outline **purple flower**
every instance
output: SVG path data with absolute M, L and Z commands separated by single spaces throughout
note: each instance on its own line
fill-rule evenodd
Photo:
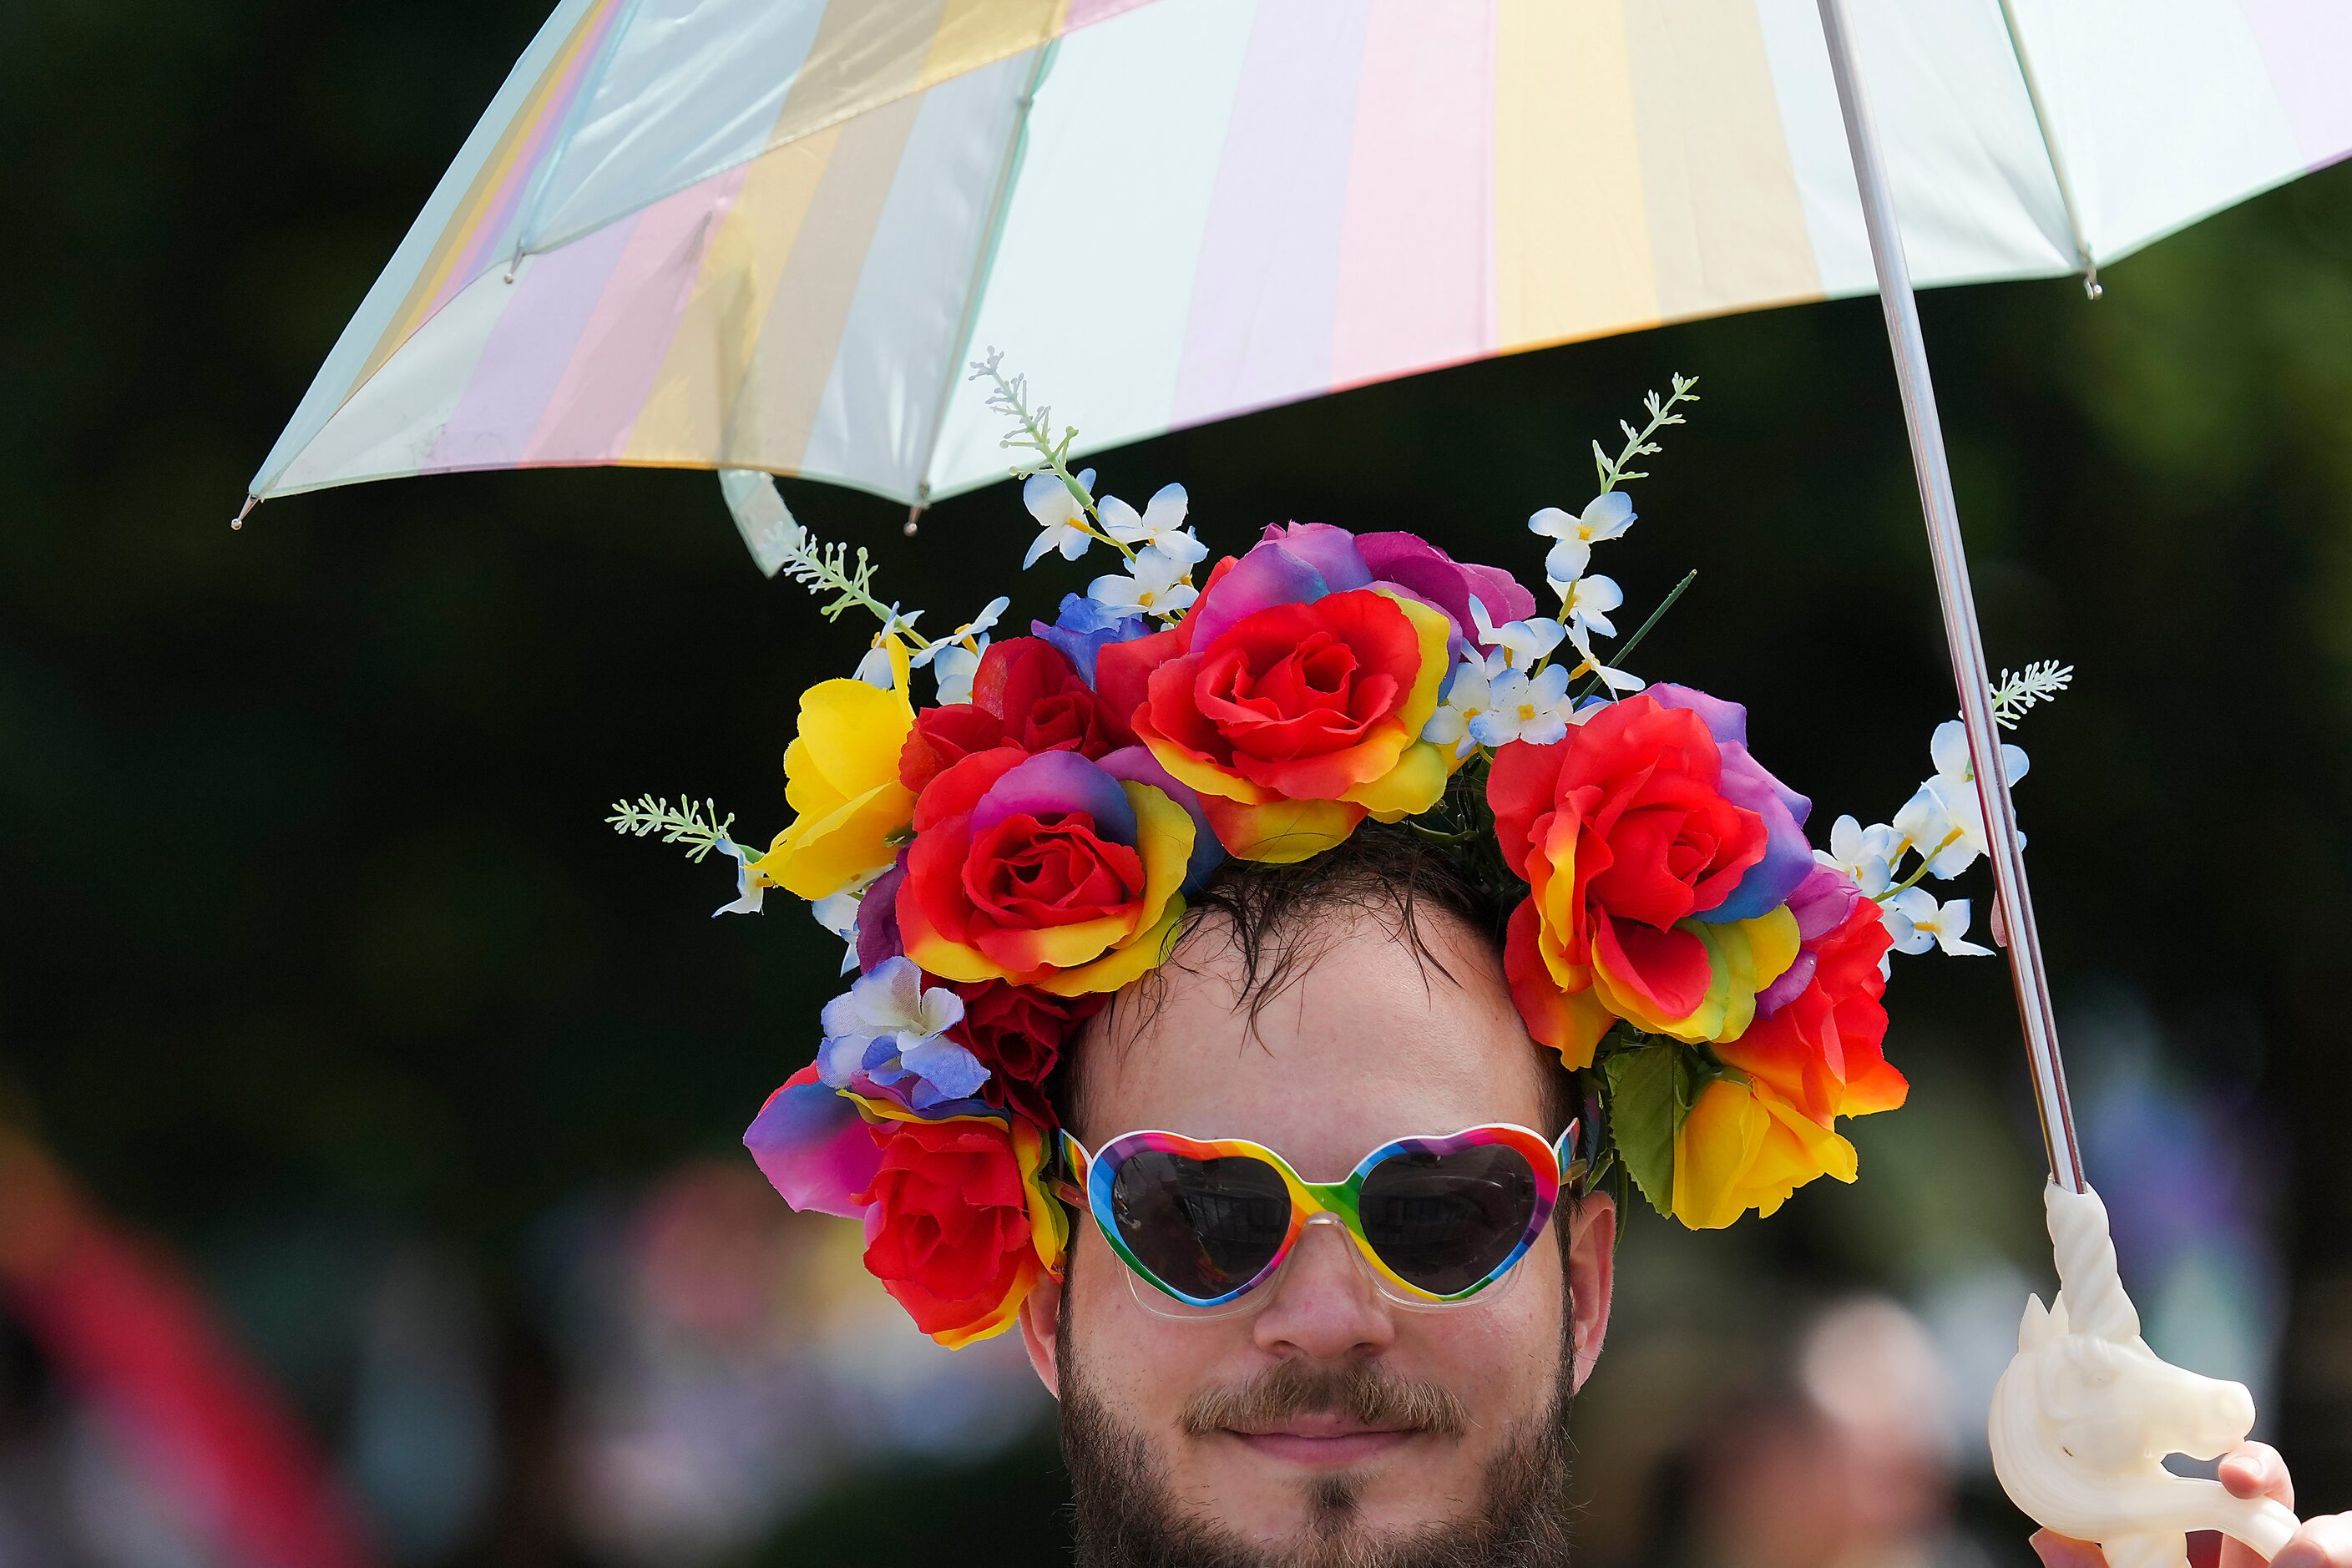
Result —
M 858 969 L 868 973 L 877 970 L 886 961 L 901 955 L 904 950 L 897 915 L 897 897 L 906 875 L 907 851 L 901 850 L 896 863 L 868 888 L 860 901 L 856 931 L 856 954 Z
M 1537 605 L 1532 594 L 1499 568 L 1455 561 L 1412 532 L 1390 531 L 1359 535 L 1356 542 L 1373 578 L 1442 611 L 1454 622 L 1457 635 L 1466 645 L 1474 640 L 1475 618 L 1470 605 L 1473 597 L 1484 603 L 1490 623 L 1498 626 L 1533 616 Z
M 854 983 L 851 991 L 827 1004 L 822 1015 L 825 1037 L 819 1058 L 819 1079 L 833 1089 L 872 1094 L 877 1091 L 918 1111 L 975 1096 L 989 1072 L 966 1048 L 944 1037 L 945 1031 L 963 1019 L 963 1003 L 956 992 L 944 986 L 926 988 L 919 967 L 904 955 L 891 958 Z

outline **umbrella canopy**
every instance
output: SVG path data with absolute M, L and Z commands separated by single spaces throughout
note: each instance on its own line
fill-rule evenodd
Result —
M 1871 291 L 1874 262 L 1813 0 L 563 0 L 517 66 L 334 349 L 250 488 L 260 498 L 362 480 L 476 468 L 601 464 L 741 468 L 831 480 L 918 504 L 1002 478 L 998 423 L 961 384 L 972 349 L 998 343 L 1082 421 L 1094 448 L 1426 368 L 1708 314 Z M 2352 9 L 2320 0 L 1853 0 L 1853 50 L 1870 88 L 1914 280 L 1929 285 L 2094 270 L 2196 217 L 2352 151 Z

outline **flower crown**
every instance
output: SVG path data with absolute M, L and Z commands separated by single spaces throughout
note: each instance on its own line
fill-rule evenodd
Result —
M 1856 1154 L 1836 1122 L 1901 1105 L 1908 1085 L 1882 1053 L 1889 952 L 1971 953 L 1969 900 L 1940 901 L 1919 882 L 1953 878 L 1985 852 L 1985 829 L 1958 721 L 1943 724 L 1930 747 L 1937 772 L 1885 826 L 1839 817 L 1822 850 L 1804 837 L 1810 806 L 1750 754 L 1742 707 L 1677 685 L 1646 685 L 1595 651 L 1623 596 L 1590 556 L 1636 520 L 1625 486 L 1696 394 L 1679 375 L 1613 458 L 1594 444 L 1600 493 L 1580 511 L 1538 510 L 1551 616 L 1506 571 L 1457 561 L 1417 535 L 1290 522 L 1192 581 L 1208 554 L 1173 484 L 1137 511 L 1068 467 L 1071 443 L 992 353 L 972 368 L 1012 425 L 1024 504 L 1040 528 L 1023 565 L 1107 546 L 1119 561 L 1024 637 L 991 640 L 1007 598 L 937 639 L 874 595 L 867 552 L 817 543 L 771 499 L 786 573 L 830 599 L 827 618 L 861 607 L 881 622 L 856 674 L 809 688 L 783 762 L 793 819 L 762 851 L 736 842 L 710 804 L 618 803 L 611 824 L 737 860 L 740 895 L 719 912 L 757 912 L 771 887 L 800 896 L 848 947 L 849 990 L 824 1006 L 819 1055 L 771 1096 L 744 1141 L 788 1203 L 863 1221 L 866 1265 L 927 1334 L 954 1347 L 1006 1328 L 1033 1285 L 1061 1269 L 1069 1220 L 1052 1192 L 1057 1120 L 1046 1086 L 1060 1055 L 1107 998 L 1167 959 L 1189 898 L 1225 857 L 1292 864 L 1336 847 L 1370 818 L 1473 851 L 1490 835 L 1511 883 L 1504 968 L 1528 1033 L 1578 1074 L 1596 1137 L 1591 1173 L 1696 1229 L 1769 1213 L 1818 1175 L 1853 1180 Z M 1995 700 L 2004 724 L 2065 687 L 2072 671 L 2049 663 L 2004 679 Z M 1692 580 L 1687 575 L 1612 657 L 1622 661 Z M 918 708 L 912 681 L 927 668 L 937 700 Z M 2026 758 L 2003 748 L 2012 783 Z

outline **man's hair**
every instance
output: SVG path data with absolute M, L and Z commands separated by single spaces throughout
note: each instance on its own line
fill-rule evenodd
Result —
M 1339 845 L 1300 863 L 1282 865 L 1228 858 L 1188 902 L 1168 963 L 1113 997 L 1108 1008 L 1062 1058 L 1050 1087 L 1056 1113 L 1065 1126 L 1076 1127 L 1088 1054 L 1115 1038 L 1133 1037 L 1161 1004 L 1168 970 L 1183 967 L 1183 952 L 1196 942 L 1222 936 L 1241 963 L 1242 983 L 1237 1002 L 1254 1028 L 1265 1005 L 1301 980 L 1339 931 L 1364 920 L 1376 921 L 1415 957 L 1426 983 L 1463 984 L 1426 940 L 1424 921 L 1433 918 L 1467 931 L 1500 961 L 1508 904 L 1491 881 L 1479 876 L 1449 847 L 1430 842 L 1408 826 L 1367 822 Z M 1579 1091 L 1555 1053 L 1530 1043 L 1539 1075 L 1543 1133 L 1556 1139 L 1577 1111 Z

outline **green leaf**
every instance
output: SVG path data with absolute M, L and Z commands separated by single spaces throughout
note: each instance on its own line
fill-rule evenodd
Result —
M 1696 1096 L 1697 1073 L 1689 1054 L 1674 1042 L 1663 1041 L 1608 1057 L 1602 1065 L 1610 1088 L 1610 1125 L 1618 1160 L 1653 1207 L 1664 1216 L 1672 1213 L 1675 1135 Z

